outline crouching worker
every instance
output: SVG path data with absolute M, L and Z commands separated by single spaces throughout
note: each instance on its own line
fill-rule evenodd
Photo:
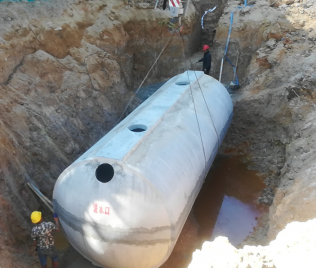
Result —
M 52 268 L 58 268 L 58 256 L 56 252 L 54 247 L 54 243 L 53 232 L 55 231 L 59 231 L 59 225 L 58 216 L 55 212 L 53 215 L 56 225 L 51 222 L 43 222 L 42 215 L 40 211 L 34 211 L 31 215 L 31 220 L 36 226 L 32 230 L 31 236 L 34 242 L 35 248 L 38 254 L 42 268 L 47 268 L 47 257 L 50 257 L 52 260 Z

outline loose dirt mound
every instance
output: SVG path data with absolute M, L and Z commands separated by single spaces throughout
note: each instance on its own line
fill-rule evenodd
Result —
M 193 253 L 193 259 L 188 268 L 230 268 L 234 267 L 239 268 L 246 268 L 250 267 L 255 268 L 286 268 L 309 267 L 315 267 L 316 257 L 314 253 L 316 249 L 316 219 L 303 223 L 297 222 L 293 222 L 287 225 L 285 229 L 278 234 L 276 239 L 267 246 L 245 246 L 241 249 L 237 249 L 230 244 L 227 238 L 223 237 L 218 237 L 212 242 L 205 242 L 201 250 L 198 250 Z

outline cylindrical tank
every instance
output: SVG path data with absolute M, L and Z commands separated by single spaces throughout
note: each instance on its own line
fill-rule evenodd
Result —
M 111 268 L 155 268 L 163 264 L 170 255 L 205 178 L 205 174 L 209 169 L 230 124 L 233 112 L 232 101 L 226 89 L 217 80 L 200 72 L 188 71 L 171 79 L 64 171 L 57 180 L 53 195 L 53 204 L 69 241 L 75 249 L 97 266 Z

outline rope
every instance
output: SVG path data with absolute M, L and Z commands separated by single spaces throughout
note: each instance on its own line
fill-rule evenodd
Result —
M 188 71 L 186 71 L 187 74 L 190 87 L 191 97 L 192 95 L 192 100 L 194 107 L 195 115 L 198 127 L 199 133 L 200 138 L 202 146 L 204 158 L 204 177 L 206 177 L 206 164 L 207 162 L 206 157 L 205 148 L 201 131 L 200 125 L 197 114 L 196 107 L 194 99 L 193 91 L 192 89 L 191 82 L 190 80 Z M 181 34 L 180 30 L 179 33 L 181 37 L 182 41 L 182 53 L 183 57 L 184 65 L 186 68 L 185 50 L 185 45 L 183 37 Z M 192 63 L 191 61 L 191 65 L 192 67 Z
M 202 146 L 204 158 L 204 177 L 206 177 L 206 157 L 205 148 L 204 144 L 200 127 L 200 125 L 197 114 L 196 109 L 195 101 L 194 100 L 193 91 L 191 85 L 190 79 L 189 76 L 188 71 L 186 71 L 187 74 L 190 87 L 191 94 L 192 98 L 192 100 L 194 107 L 196 119 L 198 126 L 199 134 Z M 185 58 L 185 45 L 184 40 L 182 36 L 180 31 L 179 30 L 180 37 L 181 35 L 182 43 L 182 51 L 184 66 L 185 69 L 189 69 L 187 68 L 186 67 L 186 62 L 187 62 Z M 192 61 L 191 64 L 192 66 Z
M 204 102 L 206 106 L 211 119 L 211 121 L 217 137 L 217 147 L 216 154 L 218 153 L 219 149 L 219 144 L 220 144 L 218 132 L 217 131 L 211 113 L 207 104 L 205 96 L 203 92 L 195 71 L 194 72 L 195 76 L 200 90 L 202 94 Z M 199 128 L 199 130 L 201 138 L 202 146 L 203 144 L 203 149 L 205 160 L 205 177 L 206 175 L 206 156 L 204 146 L 200 129 L 200 125 Z M 184 39 L 181 33 L 182 32 L 179 32 L 182 40 L 183 55 L 185 55 L 185 44 Z M 193 64 L 191 58 L 189 58 L 189 60 L 191 64 L 191 67 Z M 191 92 L 192 92 L 191 83 L 190 84 Z M 192 94 L 192 97 L 194 103 L 193 94 L 193 92 Z M 196 114 L 197 121 L 198 121 L 197 115 Z M 185 65 L 187 64 L 185 63 L 184 63 Z M 195 104 L 194 107 L 195 109 Z M 199 126 L 199 121 L 198 124 Z M 195 112 L 196 113 L 196 109 Z M 186 63 L 186 60 L 185 61 Z
M 206 177 L 206 157 L 205 148 L 202 136 L 200 125 L 197 114 L 196 109 L 196 107 L 194 99 L 193 92 L 189 76 L 188 71 L 186 71 L 188 78 L 188 80 L 190 84 L 190 88 L 192 99 L 192 101 L 194 105 L 194 107 L 196 119 L 198 126 L 199 133 L 202 146 L 204 157 L 205 162 L 204 163 L 204 177 Z
M 138 88 L 134 93 L 130 100 L 125 107 L 125 109 L 123 111 L 116 124 L 117 125 L 121 120 L 131 103 L 147 78 L 149 74 L 161 56 L 165 50 L 172 40 L 174 36 L 175 32 L 174 32 L 167 43 L 166 44 L 163 48 L 153 64 L 145 77 Z
M 194 73 L 196 77 L 197 82 L 199 86 L 199 88 L 201 92 L 206 106 L 211 119 L 212 124 L 216 134 L 217 138 L 217 148 L 216 152 L 218 153 L 219 147 L 219 142 L 220 144 L 219 137 L 219 136 L 214 123 L 211 113 L 207 104 L 205 96 L 203 92 L 200 84 L 196 74 L 196 71 L 194 71 Z

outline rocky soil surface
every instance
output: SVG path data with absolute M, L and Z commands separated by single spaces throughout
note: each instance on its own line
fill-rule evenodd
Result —
M 240 51 L 252 49 L 256 50 L 252 57 L 247 69 L 239 71 L 241 76 L 243 71 L 247 72 L 243 86 L 233 96 L 235 107 L 235 119 L 226 139 L 224 148 L 235 147 L 239 145 L 250 155 L 253 162 L 253 167 L 265 176 L 268 187 L 263 195 L 258 201 L 271 204 L 270 213 L 270 225 L 268 236 L 271 239 L 292 220 L 305 221 L 315 217 L 313 206 L 315 173 L 314 169 L 315 155 L 315 138 L 314 134 L 315 110 L 315 59 L 316 55 L 315 44 L 316 3 L 312 1 L 296 2 L 271 7 L 269 1 L 256 1 L 253 7 L 245 7 L 241 9 L 237 9 L 238 2 L 234 1 L 227 6 L 220 21 L 224 25 L 228 23 L 230 11 L 236 13 L 234 17 L 234 25 L 232 33 L 232 42 L 238 43 Z M 218 30 L 217 43 L 223 43 L 222 38 L 222 30 Z M 247 39 L 248 36 L 256 36 L 255 39 Z M 256 43 L 252 40 L 261 40 L 261 43 Z
M 90 1 L 74 0 L 55 0 L 57 1 L 15 2 L 0 2 L 0 115 L 0 185 L 0 266 L 7 268 L 28 267 L 38 267 L 38 261 L 29 237 L 31 226 L 29 215 L 34 210 L 42 210 L 48 216 L 48 212 L 41 202 L 27 186 L 27 182 L 34 182 L 46 196 L 51 197 L 55 181 L 63 170 L 106 133 L 116 125 L 125 106 L 133 93 L 143 79 L 161 51 L 166 46 L 160 60 L 148 77 L 146 84 L 160 82 L 184 71 L 183 54 L 183 41 L 176 29 L 168 29 L 167 23 L 170 19 L 169 11 L 149 9 L 154 1 L 147 1 L 148 5 L 140 4 L 145 1 L 101 0 Z M 182 36 L 186 45 L 186 53 L 195 50 L 199 42 L 190 37 L 199 29 L 198 14 L 192 5 L 189 10 L 187 18 L 182 20 Z M 46 216 L 45 220 L 53 220 Z
M 249 236 L 239 249 L 234 248 L 224 239 L 218 239 L 211 243 L 206 242 L 201 250 L 194 254 L 191 267 L 316 267 L 313 251 L 315 250 L 315 220 L 307 221 L 316 217 L 315 203 L 316 159 L 316 131 L 316 84 L 315 75 L 316 45 L 315 17 L 316 1 L 272 1 L 258 0 L 253 2 L 253 6 L 243 7 L 243 1 L 229 1 L 219 22 L 213 48 L 217 69 L 212 72 L 218 76 L 221 54 L 216 51 L 224 50 L 232 11 L 234 19 L 228 56 L 235 63 L 239 51 L 241 59 L 241 68 L 238 64 L 238 74 L 242 83 L 241 88 L 232 94 L 235 107 L 235 115 L 234 120 L 222 147 L 222 150 L 232 149 L 254 163 L 248 168 L 256 170 L 264 177 L 267 187 L 257 201 L 270 205 L 269 213 L 261 218 L 255 232 Z M 230 65 L 225 62 L 223 81 L 232 81 L 232 70 Z M 254 247 L 246 245 L 267 245 Z

